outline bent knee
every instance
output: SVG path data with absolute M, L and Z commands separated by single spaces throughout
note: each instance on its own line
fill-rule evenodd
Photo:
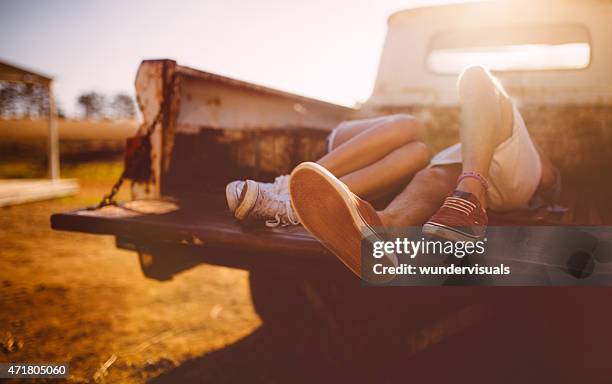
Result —
M 417 165 L 419 169 L 424 167 L 428 165 L 432 157 L 432 153 L 428 145 L 423 142 L 419 141 L 414 141 L 404 145 L 397 150 L 400 157 L 403 161 L 413 167 Z
M 494 86 L 489 70 L 482 66 L 477 65 L 466 68 L 459 76 L 457 82 L 457 89 L 462 97 L 475 92 L 480 92 L 489 88 L 493 88 Z
M 380 134 L 386 139 L 395 143 L 402 144 L 421 140 L 423 136 L 424 128 L 422 124 L 413 116 L 406 114 L 397 114 L 389 116 L 386 120 L 386 123 L 381 125 L 378 129 L 380 129 Z

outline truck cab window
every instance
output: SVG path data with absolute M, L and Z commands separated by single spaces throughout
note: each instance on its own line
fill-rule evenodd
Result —
M 428 69 L 439 74 L 456 75 L 468 66 L 477 63 L 497 71 L 575 70 L 588 67 L 591 59 L 591 47 L 589 41 L 588 31 L 584 27 L 576 25 L 562 26 L 537 26 L 527 27 L 523 26 L 515 27 L 447 31 L 439 34 L 432 39 L 426 61 Z

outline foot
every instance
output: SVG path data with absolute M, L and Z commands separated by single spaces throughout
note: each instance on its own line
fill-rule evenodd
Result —
M 298 225 L 299 221 L 293 210 L 288 194 L 284 195 L 276 194 L 264 186 L 260 183 L 248 179 L 244 184 L 240 197 L 239 202 L 234 212 L 234 216 L 240 220 L 265 220 L 268 227 L 272 227 L 292 225 Z
M 263 184 L 269 185 L 271 192 L 281 195 L 289 195 L 288 183 L 289 183 L 290 176 L 288 175 L 282 175 L 277 177 L 276 177 L 273 183 L 265 183 Z
M 483 186 L 482 182 L 474 178 L 469 177 L 465 178 L 458 183 L 456 190 L 470 193 L 477 198 L 481 206 L 485 209 L 487 208 L 486 203 L 486 188 Z
M 230 212 L 234 213 L 239 203 L 240 198 L 245 182 L 241 180 L 235 180 L 226 185 L 226 199 Z M 262 189 L 264 189 L 276 194 L 288 196 L 288 185 L 289 175 L 283 175 L 276 177 L 273 183 L 258 183 Z
M 315 163 L 306 162 L 299 165 L 292 172 L 289 187 L 292 202 L 295 210 L 303 226 L 326 247 L 331 251 L 355 274 L 362 277 L 361 260 L 361 251 L 362 239 L 367 239 L 371 242 L 385 240 L 376 232 L 375 228 L 383 226 L 378 214 L 371 205 L 350 192 L 346 185 L 324 168 Z M 394 254 L 388 255 L 387 260 L 381 260 L 383 263 L 397 265 L 397 258 Z
M 488 220 L 485 209 L 483 209 L 479 199 L 471 193 L 458 190 L 454 190 L 445 200 L 441 208 L 430 219 L 423 227 L 423 234 L 427 236 L 433 236 L 452 241 L 478 241 L 484 237 Z
M 229 183 L 226 187 L 226 198 L 229 210 L 233 214 L 239 204 L 241 194 L 245 184 L 245 182 L 241 180 L 237 180 Z

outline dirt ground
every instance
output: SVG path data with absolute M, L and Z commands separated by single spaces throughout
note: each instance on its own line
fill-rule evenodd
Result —
M 0 212 L 0 362 L 66 362 L 70 364 L 70 382 L 114 382 L 131 383 L 148 381 L 181 365 L 238 341 L 255 331 L 261 323 L 252 306 L 249 294 L 248 276 L 245 271 L 203 265 L 181 274 L 168 282 L 158 282 L 142 277 L 135 253 L 116 249 L 112 237 L 53 231 L 49 225 L 50 214 L 94 204 L 107 190 L 121 170 L 121 163 L 116 162 L 95 162 L 63 166 L 63 177 L 78 177 L 82 189 L 77 196 L 4 208 Z M 30 169 L 28 165 L 3 163 L 0 167 L 0 177 L 16 173 L 24 174 Z M 211 382 L 226 381 L 221 373 L 201 379 Z

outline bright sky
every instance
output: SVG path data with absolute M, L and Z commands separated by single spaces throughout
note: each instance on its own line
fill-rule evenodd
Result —
M 61 106 L 70 114 L 76 114 L 76 97 L 83 92 L 94 90 L 110 95 L 121 91 L 133 94 L 133 83 L 137 67 L 142 59 L 171 58 L 180 64 L 346 105 L 366 100 L 371 92 L 385 35 L 387 18 L 392 12 L 414 6 L 453 2 L 448 0 L 299 0 L 266 0 L 258 1 L 242 0 L 120 1 L 116 0 L 94 1 L 64 0 L 42 1 L 1 0 L 0 5 L 0 58 L 54 76 L 56 80 L 56 95 Z

